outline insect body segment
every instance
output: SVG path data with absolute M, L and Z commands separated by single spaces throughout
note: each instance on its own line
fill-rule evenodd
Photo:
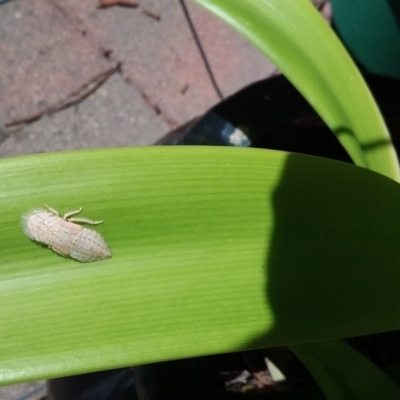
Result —
M 77 224 L 77 223 L 98 224 L 104 221 L 94 221 L 84 218 L 73 218 L 72 216 L 81 212 L 82 208 L 67 213 L 61 218 L 56 210 L 46 205 L 47 209 L 34 209 L 22 215 L 21 220 L 22 227 L 26 236 L 35 241 L 45 244 L 54 251 L 64 256 L 70 257 L 81 262 L 90 262 L 105 259 L 111 257 L 111 252 L 107 244 L 101 235 L 97 232 Z

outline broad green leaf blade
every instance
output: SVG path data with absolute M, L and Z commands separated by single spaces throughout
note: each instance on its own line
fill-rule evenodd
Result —
M 194 0 L 220 17 L 243 35 L 274 62 L 299 90 L 336 134 L 341 142 L 357 165 L 364 166 L 398 181 L 400 176 L 397 158 L 385 125 L 377 107 L 364 81 L 348 54 L 331 29 L 314 8 L 308 0 Z
M 400 389 L 387 375 L 349 346 L 342 342 L 336 341 L 323 342 L 299 345 L 290 347 L 294 353 L 305 365 L 310 371 L 316 380 L 328 400 L 356 400 L 395 399 L 400 398 Z
M 46 378 L 130 365 L 252 348 L 342 337 L 400 328 L 398 309 L 400 298 L 399 240 L 400 236 L 400 186 L 395 182 L 366 169 L 324 159 L 273 151 L 250 149 L 176 146 L 72 152 L 0 160 L 1 181 L 0 280 L 0 380 L 2 384 L 39 378 Z M 26 238 L 20 227 L 20 214 L 48 203 L 61 212 L 85 206 L 83 216 L 93 219 L 104 219 L 105 223 L 97 227 L 114 251 L 111 259 L 85 265 L 62 257 Z

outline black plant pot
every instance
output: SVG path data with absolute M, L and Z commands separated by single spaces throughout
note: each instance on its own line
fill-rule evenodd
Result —
M 156 144 L 161 145 L 183 145 L 246 146 L 289 151 L 325 157 L 351 163 L 351 160 L 336 138 L 305 100 L 287 79 L 282 76 L 278 76 L 254 84 L 223 101 L 195 121 L 170 133 Z M 51 400 L 114 400 L 135 399 L 135 391 L 144 392 L 149 400 L 236 398 L 223 393 L 223 383 L 212 378 L 210 369 L 215 371 L 215 359 L 220 365 L 221 357 L 215 358 L 211 357 L 160 363 L 141 367 L 140 373 L 133 374 L 129 368 L 51 380 L 48 383 Z M 400 81 L 369 75 L 365 75 L 366 79 L 383 113 L 397 148 L 400 141 L 400 120 L 397 113 L 400 108 Z M 400 362 L 399 334 L 396 332 L 386 334 L 369 336 L 367 341 L 363 338 L 351 340 L 353 344 L 383 368 L 391 363 Z M 287 375 L 299 378 L 304 382 L 312 382 L 310 378 L 299 363 L 294 361 L 290 365 L 278 365 Z M 315 388 L 306 395 L 314 399 L 322 398 L 319 389 Z M 255 394 L 249 394 L 240 398 L 260 398 Z M 287 398 L 277 392 L 272 398 Z M 232 357 L 226 356 L 225 361 L 232 362 Z M 234 367 L 246 369 L 248 365 Z M 382 355 L 382 345 L 385 349 L 385 356 Z

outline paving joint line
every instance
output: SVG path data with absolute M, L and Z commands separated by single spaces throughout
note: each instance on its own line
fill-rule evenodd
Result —
M 75 28 L 86 40 L 89 40 L 103 58 L 109 62 L 120 64 L 120 67 L 118 72 L 125 82 L 139 92 L 140 95 L 146 104 L 153 109 L 155 113 L 163 118 L 163 119 L 170 128 L 176 128 L 180 124 L 175 120 L 168 116 L 166 112 L 161 108 L 157 102 L 153 100 L 149 94 L 134 80 L 125 73 L 124 74 L 123 67 L 124 61 L 112 55 L 114 50 L 101 45 L 90 33 L 91 32 L 86 29 L 84 21 L 80 18 L 70 13 L 61 5 L 55 0 L 49 0 L 55 7 Z

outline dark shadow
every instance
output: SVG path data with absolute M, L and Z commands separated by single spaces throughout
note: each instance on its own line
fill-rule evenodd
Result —
M 190 30 L 193 36 L 193 38 L 199 51 L 201 57 L 212 85 L 216 93 L 220 100 L 225 99 L 220 89 L 212 71 L 211 66 L 209 62 L 206 54 L 196 30 L 187 7 L 184 0 L 179 0 L 186 20 L 188 24 Z
M 345 127 L 338 127 L 333 130 L 338 138 L 342 138 L 345 136 L 354 137 L 355 145 L 359 146 L 361 150 L 365 151 L 365 152 L 369 150 L 375 150 L 381 148 L 390 147 L 394 146 L 390 138 L 386 139 L 381 139 L 368 142 L 367 142 L 363 144 L 356 144 L 358 143 L 352 131 Z
M 388 2 L 388 4 L 392 12 L 392 13 L 396 20 L 399 28 L 400 30 L 400 2 L 397 0 L 387 0 Z
M 49 399 L 54 400 L 124 400 L 129 399 L 134 400 L 138 399 L 132 374 L 129 368 L 125 368 L 108 371 L 104 371 L 49 380 L 47 383 L 49 396 Z
M 375 149 L 379 148 L 388 147 L 392 146 L 392 142 L 389 140 L 378 140 L 362 145 L 361 146 L 362 150 L 364 150 L 366 151 Z
M 274 345 L 287 345 L 293 343 L 293 336 L 301 343 L 324 339 L 348 337 L 350 332 L 354 335 L 363 335 L 375 332 L 377 325 L 383 331 L 399 329 L 398 304 L 393 302 L 393 292 L 386 290 L 387 282 L 396 282 L 400 294 L 400 216 L 392 212 L 400 205 L 400 193 L 397 183 L 365 170 L 355 180 L 350 172 L 353 167 L 344 163 L 334 163 L 321 159 L 318 169 L 312 158 L 293 153 L 288 158 L 281 180 L 273 196 L 275 225 L 270 250 L 266 257 L 267 285 L 265 289 L 267 307 L 271 308 L 275 319 L 272 329 L 249 343 L 247 348 L 257 348 Z M 382 186 L 392 182 L 392 189 L 389 194 Z M 377 208 L 384 210 L 378 219 L 374 212 Z M 293 220 L 300 226 L 300 230 L 293 231 Z M 371 299 L 376 299 L 376 310 L 371 309 Z M 377 192 L 388 194 L 378 198 L 372 194 Z M 355 186 L 358 190 L 349 192 L 345 188 Z M 331 163 L 334 168 L 324 168 L 324 163 Z M 354 291 L 354 287 L 361 287 L 363 291 Z M 336 322 L 327 325 L 327 319 Z M 375 268 L 365 268 L 372 263 Z M 302 325 L 309 327 L 303 331 Z

